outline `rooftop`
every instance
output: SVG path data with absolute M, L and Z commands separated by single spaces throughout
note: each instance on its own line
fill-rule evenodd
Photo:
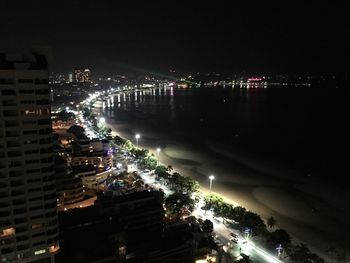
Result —
M 20 54 L 21 53 L 10 53 L 0 52 L 0 70 L 47 70 L 48 68 L 48 63 L 46 58 L 45 55 L 33 52 Z

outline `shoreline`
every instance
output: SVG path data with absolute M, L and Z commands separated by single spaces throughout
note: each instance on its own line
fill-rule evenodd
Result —
M 203 192 L 208 192 L 209 181 L 207 177 L 214 170 L 219 177 L 213 182 L 213 192 L 218 192 L 227 201 L 236 205 L 240 205 L 266 218 L 273 215 L 277 220 L 278 226 L 287 230 L 291 235 L 294 243 L 306 243 L 310 249 L 318 254 L 328 262 L 336 262 L 324 251 L 331 246 L 338 247 L 347 252 L 350 251 L 350 245 L 345 239 L 345 234 L 340 237 L 339 232 L 343 233 L 344 227 L 340 232 L 338 226 L 320 219 L 319 217 L 329 217 L 329 214 L 311 214 L 309 208 L 314 206 L 313 203 L 318 202 L 324 205 L 302 180 L 298 180 L 285 174 L 279 175 L 268 171 L 261 172 L 261 168 L 256 163 L 252 164 L 249 159 L 235 158 L 235 154 L 210 143 L 208 148 L 219 157 L 218 159 L 235 160 L 228 167 L 224 161 L 208 160 L 206 156 L 197 150 L 182 145 L 163 134 L 159 137 L 159 133 L 152 130 L 143 133 L 140 142 L 140 147 L 147 149 L 156 156 L 155 149 L 161 145 L 164 146 L 159 157 L 160 162 L 173 166 L 174 170 L 185 176 L 190 176 L 199 182 Z M 113 118 L 105 115 L 99 110 L 100 114 L 106 117 L 108 127 L 112 129 L 114 135 L 133 141 L 133 137 L 136 132 L 134 119 L 129 122 L 116 123 Z M 332 213 L 333 219 L 339 219 L 336 215 L 339 211 Z M 286 204 L 280 205 L 281 198 Z M 298 201 L 293 201 L 297 193 Z M 230 168 L 231 172 L 227 173 Z M 340 246 L 341 242 L 344 246 Z

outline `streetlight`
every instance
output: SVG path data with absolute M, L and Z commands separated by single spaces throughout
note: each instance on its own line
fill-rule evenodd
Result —
M 210 175 L 209 177 L 210 183 L 210 191 L 212 191 L 212 182 L 215 178 L 215 176 L 214 175 Z
M 281 253 L 281 252 L 283 249 L 281 244 L 280 243 L 278 247 L 276 247 L 276 249 L 278 252 L 278 256 L 280 259 Z
M 106 121 L 104 117 L 101 117 L 99 120 L 100 125 L 101 124 L 105 124 Z
M 156 149 L 157 153 L 157 167 L 159 164 L 159 154 L 161 150 L 162 149 L 158 148 Z
M 138 142 L 140 138 L 140 134 L 136 134 L 135 136 L 137 145 L 138 148 Z

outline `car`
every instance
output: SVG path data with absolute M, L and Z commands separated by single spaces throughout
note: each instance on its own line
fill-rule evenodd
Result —
M 230 238 L 230 241 L 234 243 L 238 244 L 238 239 L 234 238 Z
M 233 238 L 237 238 L 238 236 L 238 235 L 232 232 L 230 234 Z
M 214 239 L 214 243 L 218 246 L 216 247 L 220 247 L 224 246 L 224 245 L 220 239 L 216 239 L 215 241 Z
M 243 253 L 240 253 L 240 256 L 244 259 L 249 259 L 249 256 Z

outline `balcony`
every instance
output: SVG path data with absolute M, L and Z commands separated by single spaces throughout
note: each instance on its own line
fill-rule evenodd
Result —
M 16 147 L 20 147 L 21 145 L 21 143 L 17 141 L 7 141 L 6 145 L 8 149 L 9 148 Z
M 19 137 L 20 136 L 18 132 L 14 131 L 6 131 L 6 132 L 5 136 L 9 138 L 15 137 Z
M 13 190 L 12 189 L 11 194 L 13 197 L 18 196 L 25 196 L 25 191 L 23 190 Z
M 11 89 L 3 89 L 1 93 L 1 95 L 6 96 L 12 96 L 16 95 L 16 94 L 15 90 Z
M 7 192 L 0 192 L 0 198 L 8 198 L 9 197 L 9 193 Z
M 7 202 L 0 202 L 0 209 L 7 208 L 9 207 L 9 203 Z
M 24 205 L 26 204 L 26 200 L 24 199 L 15 199 L 17 200 L 13 200 L 12 203 L 13 206 Z M 25 210 L 24 211 L 25 213 Z
M 18 224 L 22 224 L 27 222 L 28 221 L 27 218 L 23 217 L 21 218 L 15 218 L 14 223 L 15 221 L 16 226 Z
M 15 84 L 15 80 L 11 78 L 0 78 L 0 85 L 10 85 Z
M 4 100 L 3 99 L 2 104 L 4 107 L 11 106 L 16 106 L 16 104 L 17 106 L 16 101 L 12 100 Z
M 11 121 L 13 120 L 9 121 L 11 120 L 5 120 L 5 126 L 6 128 L 11 127 L 18 127 L 19 125 L 17 121 Z
M 9 167 L 11 168 L 18 167 L 22 165 L 22 162 L 20 161 L 12 161 L 9 163 Z
M 20 151 L 8 151 L 8 153 L 7 153 L 9 158 L 12 158 L 21 157 L 22 155 Z
M 6 117 L 16 117 L 18 116 L 18 112 L 15 110 L 4 110 L 3 112 L 3 116 Z
M 12 177 L 16 177 L 23 176 L 23 172 L 21 171 L 10 171 L 9 176 Z
M 10 185 L 11 183 L 11 187 L 23 186 L 24 185 L 24 181 L 20 180 L 16 180 L 18 181 L 11 181 Z

